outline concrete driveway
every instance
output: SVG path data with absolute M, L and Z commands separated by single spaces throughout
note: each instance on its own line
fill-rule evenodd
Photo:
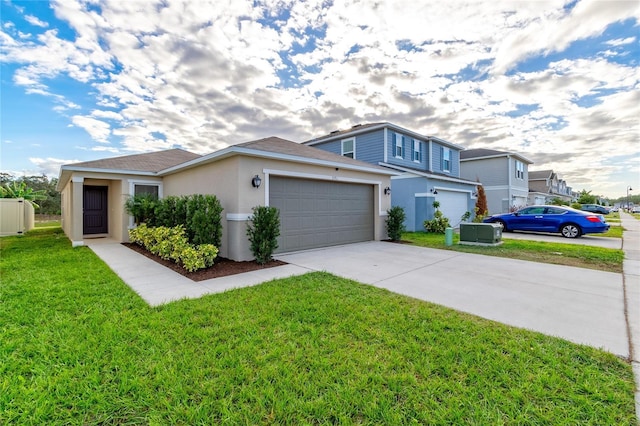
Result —
M 521 231 L 516 231 L 514 232 L 506 232 L 501 235 L 503 239 L 533 240 L 535 241 L 552 242 L 565 244 L 584 245 L 599 247 L 603 248 L 620 249 L 622 248 L 622 239 L 618 238 L 602 237 L 591 234 L 584 235 L 579 238 L 572 239 L 563 237 L 559 234 L 543 233 L 537 233 Z
M 407 245 L 375 241 L 280 255 L 275 257 L 291 264 L 314 271 L 325 271 L 361 282 L 507 324 L 561 337 L 570 341 L 603 349 L 623 357 L 629 357 L 629 346 L 624 311 L 624 295 L 622 274 L 570 267 L 418 247 Z

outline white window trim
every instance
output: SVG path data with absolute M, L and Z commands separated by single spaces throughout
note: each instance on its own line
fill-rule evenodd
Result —
M 395 133 L 396 136 L 394 146 L 394 157 L 399 159 L 403 159 L 404 155 L 404 137 L 403 135 L 399 133 Z M 398 147 L 400 147 L 400 155 L 398 155 Z
M 515 175 L 516 179 L 520 180 L 524 180 L 524 174 L 525 176 L 524 167 L 524 163 L 518 160 L 515 160 L 515 165 L 516 173 Z
M 132 196 L 135 194 L 135 185 L 139 185 L 156 186 L 158 187 L 158 198 L 163 198 L 163 181 L 155 181 L 133 180 L 128 180 L 129 186 L 129 195 Z M 129 229 L 135 228 L 134 220 L 133 216 L 129 216 Z
M 445 173 L 451 173 L 452 169 L 452 154 L 451 156 L 452 151 L 450 148 L 444 147 L 443 146 L 442 157 L 442 172 Z M 447 153 L 449 153 L 449 160 L 448 158 L 449 168 L 445 170 L 445 153 L 449 152 Z
M 412 139 L 412 153 L 413 161 L 416 163 L 420 163 L 422 162 L 422 158 L 421 145 L 419 140 L 417 139 Z M 416 159 L 416 154 L 418 154 L 419 159 Z
M 341 154 L 343 157 L 347 153 L 352 153 L 353 156 L 349 158 L 357 159 L 356 158 L 356 138 L 354 137 L 353 137 L 341 140 Z M 352 141 L 352 151 L 345 151 L 344 149 L 345 142 Z

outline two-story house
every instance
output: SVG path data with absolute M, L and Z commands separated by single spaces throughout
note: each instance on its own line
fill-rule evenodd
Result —
M 461 177 L 470 180 L 476 180 L 482 183 L 487 199 L 487 206 L 490 214 L 504 213 L 527 205 L 529 191 L 528 174 L 528 166 L 534 163 L 524 156 L 516 153 L 487 149 L 470 149 L 461 152 L 460 166 L 461 170 Z
M 433 201 L 438 201 L 440 210 L 449 220 L 452 226 L 458 226 L 466 212 L 474 213 L 478 183 L 460 177 L 460 152 L 465 148 L 436 137 L 424 135 L 387 122 L 377 123 L 356 125 L 346 130 L 341 130 L 304 142 L 304 144 L 358 160 L 385 167 L 396 171 L 399 175 L 391 177 L 391 187 L 386 192 L 391 198 L 391 204 L 403 207 L 406 215 L 405 226 L 408 231 L 419 231 L 424 230 L 423 222 L 434 217 Z
M 538 171 L 533 171 L 529 172 L 529 204 L 547 204 L 551 203 L 553 199 L 557 198 L 566 202 L 570 202 L 574 199 L 572 188 L 567 185 L 566 181 L 562 179 L 552 170 L 542 170 Z

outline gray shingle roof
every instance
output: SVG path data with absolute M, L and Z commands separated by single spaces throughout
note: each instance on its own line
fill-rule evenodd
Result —
M 545 179 L 549 177 L 553 174 L 553 170 L 541 170 L 539 171 L 529 171 L 528 174 L 529 180 L 541 179 Z
M 170 149 L 166 150 L 148 153 L 123 156 L 83 162 L 65 165 L 65 167 L 76 168 L 102 169 L 113 170 L 124 170 L 148 172 L 158 172 L 167 168 L 192 160 L 200 157 L 200 155 L 180 149 Z
M 383 125 L 389 123 L 380 122 L 376 122 L 378 123 L 357 124 L 348 129 L 340 130 L 335 130 L 329 133 L 319 137 L 314 138 L 310 140 L 303 142 L 305 144 L 311 143 L 317 140 L 325 139 L 325 138 L 337 136 L 345 134 L 350 133 L 357 130 L 363 130 L 367 128 Z
M 234 145 L 236 147 L 240 147 L 254 150 L 301 157 L 355 166 L 386 170 L 381 167 L 326 151 L 277 137 L 271 137 Z
M 481 149 L 472 149 L 464 150 L 460 152 L 460 158 L 463 159 L 483 157 L 501 155 L 505 155 L 510 154 L 507 152 L 496 150 L 480 148 Z
M 524 156 L 513 152 L 509 152 L 489 149 L 483 148 L 479 148 L 475 149 L 471 149 L 460 151 L 460 160 L 471 159 L 477 159 L 486 157 L 505 156 L 510 155 L 518 158 L 528 163 L 528 164 L 532 164 L 533 162 Z

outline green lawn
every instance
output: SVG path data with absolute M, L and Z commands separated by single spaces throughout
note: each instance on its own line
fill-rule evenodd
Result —
M 459 235 L 453 234 L 453 246 L 445 246 L 445 238 L 443 234 L 437 234 L 422 232 L 412 232 L 402 234 L 402 239 L 419 246 L 510 258 L 546 263 L 566 265 L 607 271 L 611 272 L 622 273 L 623 267 L 624 254 L 622 250 L 561 243 L 542 242 L 526 240 L 508 239 L 508 233 L 503 234 L 503 244 L 498 246 L 482 246 L 458 245 Z
M 44 228 L 24 236 L 0 238 L 2 285 L 0 289 L 0 424 L 31 425 L 164 424 L 448 424 L 598 424 L 635 425 L 631 366 L 611 354 L 540 334 L 512 328 L 323 273 L 314 273 L 151 309 L 85 246 L 73 249 L 58 229 Z

